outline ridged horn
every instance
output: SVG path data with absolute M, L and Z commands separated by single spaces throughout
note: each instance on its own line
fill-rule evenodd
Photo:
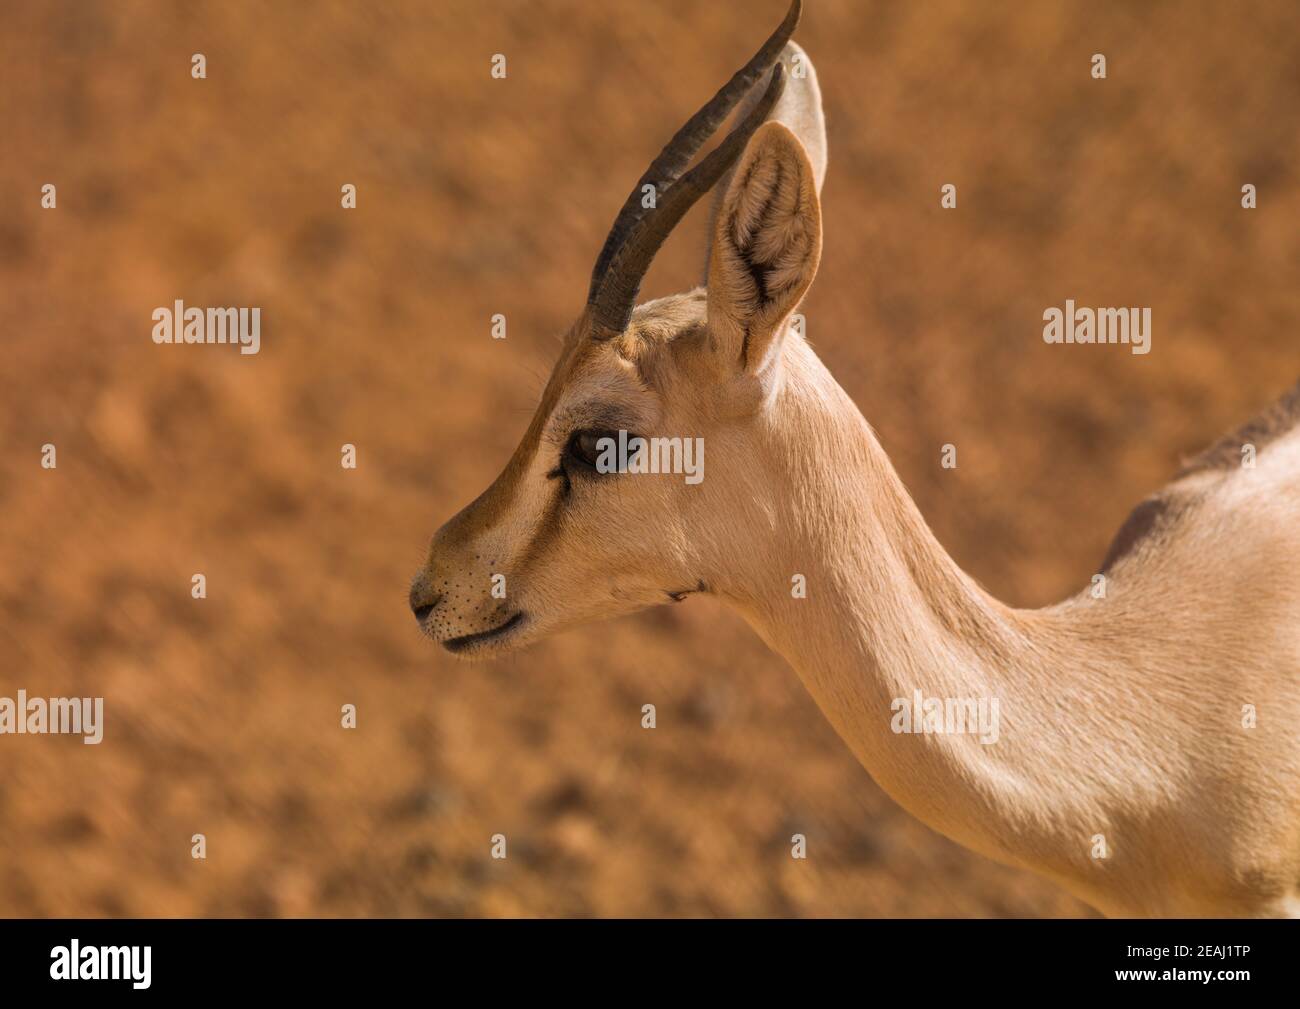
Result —
M 588 301 L 597 337 L 608 337 L 622 332 L 627 326 L 641 283 L 657 251 L 684 215 L 736 161 L 752 133 L 763 123 L 784 88 L 784 72 L 778 58 L 799 22 L 803 0 L 794 0 L 784 20 L 753 57 L 712 98 L 683 125 L 646 170 L 619 212 L 593 269 Z M 691 160 L 744 96 L 772 69 L 766 92 L 742 123 L 689 173 L 681 175 Z M 642 208 L 643 186 L 653 184 L 656 196 L 653 208 Z

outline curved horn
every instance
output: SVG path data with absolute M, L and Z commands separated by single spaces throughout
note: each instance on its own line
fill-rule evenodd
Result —
M 784 81 L 778 58 L 799 21 L 803 0 L 794 0 L 784 20 L 753 57 L 715 95 L 681 127 L 642 176 L 620 210 L 594 267 L 588 300 L 597 325 L 605 331 L 620 332 L 626 327 L 640 283 L 660 245 L 692 204 L 710 188 L 740 154 L 747 139 L 762 122 L 780 94 Z M 777 65 L 765 95 L 746 118 L 713 153 L 682 179 L 685 167 L 741 100 L 773 65 Z M 641 203 L 643 186 L 653 184 L 658 198 L 655 208 L 644 209 Z
M 602 282 L 589 302 L 598 338 L 616 335 L 626 330 L 641 282 L 659 248 L 686 213 L 736 161 L 751 136 L 764 121 L 783 90 L 785 69 L 778 63 L 773 69 L 769 85 L 763 97 L 742 124 L 732 131 L 726 140 L 681 179 L 673 183 L 661 197 L 653 211 L 638 219 L 610 260 Z

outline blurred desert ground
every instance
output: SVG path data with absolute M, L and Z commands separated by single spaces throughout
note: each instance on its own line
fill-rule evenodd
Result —
M 612 216 L 651 155 L 779 21 L 785 2 L 304 3 L 16 2 L 4 5 L 0 175 L 0 694 L 104 695 L 106 741 L 0 736 L 0 913 L 7 915 L 742 915 L 1071 916 L 1091 913 L 1046 883 L 964 852 L 894 807 L 849 755 L 788 668 L 735 617 L 707 598 L 574 632 L 492 665 L 459 665 L 418 635 L 404 597 L 429 535 L 496 475 L 524 428 Z M 806 305 L 812 342 L 869 418 L 944 545 L 993 592 L 1018 605 L 1044 605 L 1085 586 L 1127 510 L 1195 451 L 1278 396 L 1300 373 L 1299 12 L 1294 3 L 919 3 L 810 0 L 800 33 L 825 89 L 830 149 L 823 269 Z M 153 345 L 149 313 L 179 297 L 194 305 L 262 305 L 262 354 Z M 1153 307 L 1154 351 L 1044 345 L 1041 312 L 1066 300 Z M 701 260 L 703 212 L 695 212 L 659 259 L 647 296 L 692 286 Z M 958 211 L 938 209 L 940 185 L 959 186 Z M 809 836 L 809 860 L 788 857 L 792 832 Z M 1089 78 L 1091 53 L 1108 55 L 1109 80 Z M 942 443 L 959 445 L 959 469 L 939 468 Z M 495 832 L 509 836 L 509 860 L 488 859 Z M 359 186 L 358 210 L 339 209 L 342 183 Z M 43 183 L 58 185 L 58 210 L 38 209 Z M 508 340 L 489 339 L 490 316 L 508 316 Z M 192 573 L 207 574 L 209 599 L 190 599 Z M 359 729 L 339 728 L 342 704 L 358 705 Z M 340 469 L 341 444 L 358 446 L 359 469 Z M 1238 205 L 1245 182 L 1259 186 L 1259 210 Z M 208 80 L 190 79 L 193 52 L 207 54 Z M 508 79 L 489 77 L 492 53 L 508 56 Z M 38 466 L 43 443 L 57 445 L 57 471 Z M 658 705 L 659 729 L 638 727 L 646 702 Z M 207 835 L 207 861 L 189 858 L 195 832 Z

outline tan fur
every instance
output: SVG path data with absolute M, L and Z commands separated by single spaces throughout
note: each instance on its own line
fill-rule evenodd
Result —
M 1270 417 L 1254 469 L 1195 463 L 1130 521 L 1107 560 L 1105 598 L 1086 592 L 1044 610 L 1014 610 L 990 597 L 949 558 L 926 526 L 863 417 L 804 341 L 789 332 L 788 319 L 814 278 L 821 244 L 820 172 L 804 150 L 825 151 L 821 119 L 805 104 L 795 131 L 775 121 L 758 130 L 717 205 L 707 288 L 639 306 L 626 333 L 612 341 L 592 341 L 585 316 L 574 326 L 525 438 L 498 481 L 437 533 L 411 594 L 427 634 L 470 657 L 498 656 L 561 628 L 708 590 L 735 608 L 792 664 L 823 711 L 866 768 L 899 803 L 939 831 L 994 859 L 1040 872 L 1110 915 L 1296 915 L 1300 909 L 1300 431 Z M 693 487 L 675 475 L 612 475 L 572 481 L 567 495 L 554 473 L 572 431 L 621 427 L 645 436 L 702 436 L 707 447 L 705 479 Z M 1002 733 L 994 746 L 969 735 L 894 734 L 890 701 L 919 691 L 934 697 L 994 696 L 1000 703 Z M 507 576 L 507 598 L 489 595 L 493 573 Z M 791 597 L 791 576 L 807 578 L 807 598 Z M 1258 727 L 1242 728 L 1243 704 L 1256 707 Z M 1100 835 L 1109 857 L 1091 857 Z

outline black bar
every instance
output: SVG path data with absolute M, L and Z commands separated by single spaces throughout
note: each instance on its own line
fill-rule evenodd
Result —
M 1219 996 L 1287 989 L 1295 982 L 1296 925 L 1275 921 L 693 921 L 91 920 L 0 921 L 0 984 L 7 997 L 22 994 L 95 1000 L 106 994 L 151 997 L 293 994 L 295 998 L 379 994 L 412 989 L 439 1003 L 471 1004 L 516 989 L 538 996 L 589 993 L 609 1004 L 633 997 L 677 1000 L 688 988 L 693 995 L 788 992 L 830 996 L 828 986 L 852 985 L 853 1001 L 868 1005 L 893 989 L 927 998 L 937 995 L 1080 994 L 1160 989 L 1161 995 L 1209 991 Z M 149 947 L 148 988 L 136 989 L 132 980 L 53 979 L 50 973 L 68 966 L 75 939 L 83 969 L 143 973 L 143 947 Z M 88 947 L 140 947 L 135 960 L 86 952 Z

